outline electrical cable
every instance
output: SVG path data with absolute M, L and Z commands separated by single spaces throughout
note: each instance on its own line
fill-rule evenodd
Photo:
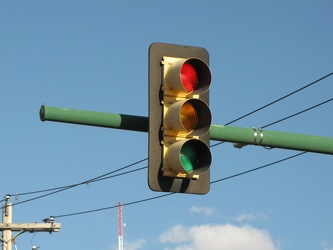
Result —
M 126 166 L 118 169 L 86 181 L 71 185 L 60 187 L 49 189 L 30 192 L 15 195 L 23 195 L 49 191 L 56 190 L 58 190 L 47 194 L 32 198 L 21 202 L 15 203 L 15 205 L 21 204 L 30 201 L 42 198 L 56 193 L 61 192 L 74 187 L 85 184 L 89 183 L 103 180 L 130 173 L 145 169 L 147 168 L 147 166 L 115 175 L 111 176 L 106 176 L 111 174 L 127 168 L 147 160 L 147 158 L 146 158 Z M 332 98 L 325 101 L 303 110 L 294 114 L 290 115 L 286 117 L 261 127 L 261 128 L 265 128 L 272 125 L 286 120 L 308 111 L 312 109 L 316 108 L 333 100 L 333 98 Z M 221 144 L 225 142 L 220 142 L 209 147 L 213 147 Z
M 111 209 L 116 208 L 119 206 L 117 205 L 113 205 L 115 206 L 111 206 L 97 209 L 82 211 L 83 212 L 78 212 L 69 214 L 65 214 L 61 215 L 53 216 L 55 218 L 67 217 L 72 216 L 79 215 L 96 212 L 104 210 L 108 210 Z M 165 194 L 153 197 L 148 198 L 135 201 L 127 203 L 120 204 L 123 206 L 127 206 L 131 205 L 148 201 L 164 197 L 172 195 L 177 193 L 168 193 L 166 194 Z
M 242 175 L 259 170 L 260 169 L 265 168 L 272 165 L 291 159 L 304 154 L 308 152 L 302 152 L 286 158 L 267 164 L 253 169 L 249 170 L 233 175 L 220 179 L 213 181 L 210 183 L 211 185 L 216 183 L 222 181 L 236 177 Z M 97 209 L 80 212 L 63 215 L 53 216 L 56 217 L 65 217 L 95 212 L 110 209 L 115 208 L 118 206 L 116 205 L 114 206 Z M 123 206 L 131 205 L 155 199 L 164 197 L 176 193 L 169 193 L 162 195 L 153 197 L 132 202 L 123 204 Z M 32 199 L 21 202 L 21 203 L 29 201 L 46 196 L 46 195 L 43 195 L 44 196 L 34 198 Z M 134 170 L 127 172 L 132 172 L 141 170 L 146 168 L 148 167 L 142 167 L 142 168 Z M 71 185 L 66 188 L 67 189 L 72 187 L 75 185 Z M 104 177 L 103 179 L 112 178 L 110 177 Z M 51 192 L 53 193 L 47 194 L 48 195 L 50 195 L 56 192 Z M 121 173 L 120 175 L 121 175 L 125 173 Z M 93 180 L 96 181 L 100 181 L 98 180 Z M 62 191 L 66 190 L 64 189 L 65 190 L 60 190 Z
M 137 171 L 147 168 L 145 167 L 138 169 L 119 174 L 113 176 L 105 177 L 111 174 L 127 168 L 131 166 L 135 165 L 148 159 L 146 158 L 129 165 L 119 169 L 110 172 L 86 181 L 71 185 L 54 188 L 41 190 L 37 191 L 23 193 L 19 194 L 15 194 L 15 196 L 19 196 L 38 193 L 51 191 L 56 190 L 56 191 L 43 195 L 36 197 L 20 202 L 15 203 L 14 205 L 22 204 L 27 202 L 45 197 L 50 195 L 64 191 L 77 186 L 97 181 L 103 180 L 114 177 Z M 332 73 L 326 75 L 286 95 L 257 109 L 242 116 L 226 124 L 228 125 L 246 117 L 257 112 L 274 104 L 294 94 L 311 86 L 332 75 L 333 75 L 333 71 Z M 285 120 L 305 112 L 324 104 L 328 102 L 333 100 L 333 98 L 321 103 L 302 111 L 279 120 L 264 126 L 261 128 L 264 128 Z M 221 144 L 225 142 L 220 142 L 210 146 L 213 147 Z
M 97 180 L 91 181 L 94 182 L 102 181 L 104 180 L 116 177 L 123 175 L 133 173 L 131 172 L 136 172 L 141 170 L 146 169 L 149 167 L 147 166 L 139 168 L 132 170 L 131 170 L 121 173 L 115 175 L 109 176 L 102 178 L 101 178 Z
M 290 159 L 295 158 L 304 154 L 308 152 L 303 152 L 272 162 L 268 164 L 245 171 L 223 178 L 210 182 L 211 186 L 212 185 L 219 182 L 234 178 L 242 175 L 262 169 Z M 53 216 L 51 216 L 55 218 L 68 217 L 79 215 L 96 212 L 100 211 L 105 210 L 113 209 L 118 207 L 118 205 L 113 205 L 115 206 L 112 206 L 96 209 L 72 213 Z M 127 206 L 145 202 L 161 198 L 172 195 L 176 194 L 178 193 L 167 193 L 165 194 L 148 198 L 122 204 L 122 206 Z
M 77 186 L 86 184 L 100 181 L 127 174 L 138 171 L 142 170 L 148 167 L 149 166 L 145 166 L 140 168 L 128 171 L 110 176 L 108 176 L 101 178 L 97 178 L 97 177 L 91 180 L 86 181 L 75 184 L 58 187 L 47 189 L 29 192 L 18 194 L 12 194 L 9 196 L 17 196 L 28 195 L 38 193 L 46 192 L 55 190 L 64 189 L 75 187 Z M 120 169 L 118 169 L 107 174 L 110 174 L 124 169 L 122 168 Z M 131 166 L 143 161 L 144 160 L 142 160 L 130 165 Z
M 20 196 L 33 194 L 38 193 L 51 191 L 61 189 L 66 189 L 89 183 L 91 183 L 99 180 L 100 179 L 108 179 L 104 177 L 106 176 L 115 173 L 133 166 L 147 160 L 149 158 L 145 158 L 145 159 L 140 160 L 133 163 L 112 171 L 99 176 L 93 178 L 76 184 L 69 185 L 58 187 L 47 189 L 35 191 L 28 192 L 15 194 L 10 194 L 10 196 Z M 117 174 L 119 175 L 114 175 L 116 176 L 121 175 L 123 174 Z M 108 178 L 115 177 L 113 176 L 112 176 Z M 130 171 L 128 172 L 134 172 L 132 171 L 134 170 Z
M 15 194 L 15 196 L 20 196 L 29 194 L 33 194 L 42 192 L 46 192 L 56 190 L 56 191 L 43 195 L 36 197 L 20 202 L 18 202 L 12 205 L 16 205 L 24 203 L 45 197 L 57 193 L 64 191 L 71 188 L 77 187 L 77 186 L 85 184 L 103 180 L 123 175 L 142 170 L 147 168 L 147 166 L 122 173 L 110 176 L 107 175 L 120 171 L 137 164 L 147 160 L 147 158 L 141 160 L 118 169 L 86 181 L 81 182 L 76 184 L 70 185 L 54 188 L 36 191 L 23 193 L 19 194 Z M 261 127 L 261 128 L 265 128 L 269 126 L 273 125 L 291 118 L 308 111 L 312 109 L 316 108 L 333 100 L 333 98 L 332 98 L 325 101 L 308 108 L 296 113 Z M 209 147 L 213 147 L 221 144 L 225 142 L 220 142 L 212 145 Z
M 315 105 L 303 110 L 293 114 L 281 119 L 274 122 L 273 122 L 261 127 L 261 128 L 265 128 L 269 126 L 273 125 L 286 120 L 290 118 L 294 117 L 310 110 L 318 107 L 331 101 L 333 101 L 333 98 L 329 99 L 325 101 Z
M 268 164 L 255 168 L 249 170 L 236 174 L 223 178 L 210 182 L 210 184 L 214 184 L 218 182 L 224 181 L 228 179 L 234 178 L 245 174 L 259 170 L 273 165 L 281 162 L 286 161 L 291 159 L 302 155 L 308 152 L 302 152 L 297 154 L 296 154 L 289 157 L 284 158 Z
M 12 204 L 12 206 L 17 205 L 35 200 L 48 196 L 67 190 L 71 188 L 77 187 L 77 186 L 97 181 L 125 174 L 125 173 L 118 174 L 114 176 L 108 177 L 106 176 L 119 171 L 120 171 L 147 160 L 147 158 L 146 158 L 136 162 L 110 172 L 91 179 L 89 180 L 74 184 L 56 188 L 46 189 L 48 191 L 53 190 L 57 190 L 52 192 L 42 195 L 36 197 Z M 40 191 L 36 191 L 18 194 L 14 194 L 13 196 L 15 196 L 31 194 L 42 192 L 47 192 L 44 190 L 38 190 Z M 129 173 L 141 170 L 148 167 L 144 167 L 139 169 L 128 171 Z
M 246 117 L 253 114 L 270 106 L 278 102 L 303 90 L 319 82 L 332 75 L 333 75 L 333 72 L 330 73 L 306 85 L 294 91 L 263 106 L 253 111 L 241 116 L 240 117 L 229 122 L 224 125 L 229 125 Z M 290 118 L 296 115 L 298 115 L 296 114 L 289 117 L 284 118 L 280 120 L 264 126 L 261 128 L 267 127 L 276 123 Z M 213 144 L 209 147 L 214 147 L 222 144 L 225 142 L 219 142 L 217 143 Z M 309 110 L 313 108 L 310 108 L 310 109 L 303 111 L 299 112 L 298 114 L 299 114 Z M 319 105 L 319 106 L 327 102 L 329 101 L 325 101 L 324 103 L 320 104 Z
M 260 129 L 266 128 L 270 126 L 274 125 L 278 123 L 286 120 L 301 114 L 311 110 L 312 109 L 316 108 L 329 102 L 333 101 L 333 98 L 331 98 L 327 100 L 315 105 L 300 111 L 286 117 L 270 123 L 264 126 L 259 127 L 262 128 Z M 214 147 L 224 143 L 225 142 L 219 142 L 210 146 L 210 147 Z
M 278 102 L 303 90 L 319 82 L 332 75 L 333 75 L 333 72 L 330 73 L 306 85 L 292 92 L 265 105 L 257 109 L 242 116 L 229 122 L 226 124 L 224 125 L 229 125 L 246 117 L 255 113 L 272 105 Z

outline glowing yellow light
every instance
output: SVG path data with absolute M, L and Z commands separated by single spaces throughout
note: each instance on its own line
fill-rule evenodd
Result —
M 181 122 L 184 128 L 189 132 L 193 130 L 196 126 L 198 122 L 198 118 L 196 109 L 193 106 L 193 105 L 188 102 L 185 102 L 181 108 L 180 112 L 180 116 Z

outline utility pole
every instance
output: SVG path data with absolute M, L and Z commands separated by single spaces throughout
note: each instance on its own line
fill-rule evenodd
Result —
M 8 202 L 9 198 L 8 196 L 5 196 L 6 203 L 5 204 L 2 208 L 2 218 L 3 224 L 5 224 L 7 225 L 12 223 L 12 204 Z M 2 250 L 12 250 L 12 243 L 11 245 L 12 237 L 11 230 L 9 229 L 4 229 L 2 233 L 2 240 L 1 238 L 2 244 Z
M 12 204 L 8 202 L 11 196 L 7 195 L 4 197 L 5 203 L 2 207 L 2 223 L 0 223 L 0 229 L 2 232 L 2 237 L 0 237 L 2 244 L 2 250 L 12 250 L 12 242 L 16 240 L 17 237 L 23 233 L 28 232 L 50 232 L 48 233 L 57 232 L 60 230 L 60 223 L 54 223 L 54 217 L 51 216 L 50 218 L 44 220 L 45 223 L 12 223 Z M 13 230 L 19 232 L 14 236 L 12 236 Z

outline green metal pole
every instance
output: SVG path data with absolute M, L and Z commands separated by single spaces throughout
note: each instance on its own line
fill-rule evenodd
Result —
M 333 155 L 333 138 L 300 134 L 264 130 L 252 128 L 242 128 L 230 126 L 218 125 L 212 124 L 210 130 L 210 139 L 212 140 L 236 143 L 237 148 L 247 145 L 252 145 L 295 150 L 320 153 Z M 42 105 L 40 112 L 40 119 L 43 121 L 51 121 L 78 124 L 128 130 L 144 132 L 149 132 L 148 123 L 148 117 L 109 113 L 80 110 L 52 107 Z
M 123 114 L 118 114 L 99 112 L 71 109 L 66 108 L 50 107 L 42 104 L 40 111 L 40 117 L 41 121 L 51 121 L 68 123 L 86 125 L 102 127 L 109 128 L 114 128 L 118 129 L 138 131 L 143 132 L 148 132 L 148 119 L 147 117 L 127 115 Z
M 333 138 L 327 137 L 308 135 L 274 131 L 264 130 L 252 128 L 242 128 L 229 126 L 217 125 L 212 125 L 210 129 L 210 139 L 213 140 L 231 142 L 236 143 L 236 146 L 241 147 L 247 145 L 253 145 L 295 150 L 327 154 L 333 154 Z

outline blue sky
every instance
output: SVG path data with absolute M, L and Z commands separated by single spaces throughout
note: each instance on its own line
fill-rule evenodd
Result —
M 145 116 L 148 114 L 148 49 L 151 43 L 160 42 L 205 47 L 209 52 L 213 82 L 210 89 L 210 104 L 214 124 L 225 124 L 332 72 L 333 68 L 333 3 L 328 1 L 87 1 L 0 1 L 0 108 L 1 123 L 0 164 L 2 171 L 0 186 L 2 194 L 12 194 L 11 202 L 15 204 L 47 193 L 14 196 L 18 194 L 78 183 L 115 170 L 146 158 L 148 153 L 147 133 L 39 121 L 39 107 L 45 103 L 52 106 Z M 123 207 L 125 249 L 169 249 L 179 250 L 224 249 L 289 250 L 304 249 L 333 250 L 333 159 L 331 155 L 307 153 L 284 162 L 244 175 L 213 184 L 207 196 L 178 194 Z M 74 213 L 129 203 L 161 195 L 150 190 L 147 184 L 147 169 L 85 185 L 13 206 L 13 222 L 37 222 L 53 214 L 61 225 L 59 233 L 26 233 L 17 238 L 17 249 L 30 249 L 34 244 L 42 249 L 117 249 L 117 208 L 73 216 L 61 216 Z M 210 180 L 217 180 L 297 154 L 295 150 L 269 149 L 252 146 L 236 149 L 228 142 L 211 149 L 213 157 Z M 260 127 L 332 98 L 333 88 L 333 76 L 328 78 L 272 106 L 232 124 L 241 127 Z M 317 108 L 267 128 L 271 130 L 333 137 L 332 101 Z M 147 166 L 146 160 L 128 170 Z

